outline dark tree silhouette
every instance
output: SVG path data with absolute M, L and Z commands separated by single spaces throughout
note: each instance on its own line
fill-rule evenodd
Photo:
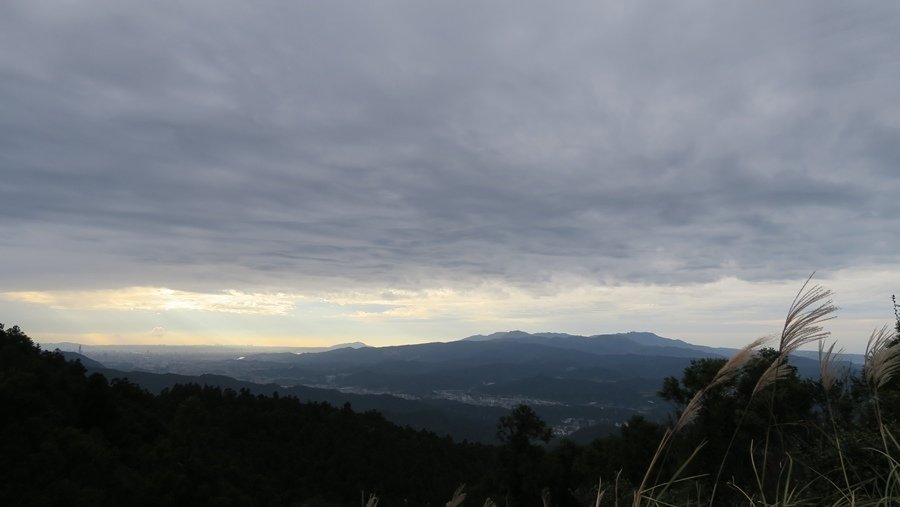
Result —
M 503 485 L 508 505 L 526 505 L 534 502 L 540 495 L 542 477 L 541 468 L 544 451 L 536 442 L 548 442 L 552 436 L 551 428 L 527 405 L 521 404 L 513 408 L 509 415 L 501 417 L 497 426 L 497 436 L 503 445 L 501 451 L 501 463 L 504 473 Z

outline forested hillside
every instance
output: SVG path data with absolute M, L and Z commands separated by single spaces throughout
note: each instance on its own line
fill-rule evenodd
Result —
M 362 492 L 374 492 L 389 505 L 443 503 L 462 482 L 473 488 L 490 476 L 494 452 L 485 446 L 454 443 L 448 439 L 391 425 L 376 412 L 355 413 L 348 407 L 301 403 L 296 398 L 253 396 L 249 392 L 182 384 L 155 396 L 124 380 L 109 380 L 98 374 L 87 376 L 81 364 L 67 362 L 61 354 L 38 350 L 23 332 L 16 327 L 2 330 L 0 349 L 0 427 L 6 436 L 0 444 L 0 502 L 4 505 L 357 505 Z

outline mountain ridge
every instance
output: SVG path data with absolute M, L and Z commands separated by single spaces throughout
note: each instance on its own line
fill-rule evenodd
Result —
M 175 355 L 143 356 L 129 349 L 118 356 L 106 352 L 108 360 L 92 357 L 107 366 L 151 383 L 173 382 L 176 377 L 153 378 L 146 374 L 201 376 L 204 383 L 253 382 L 263 389 L 292 390 L 300 397 L 336 402 L 353 399 L 367 408 L 377 408 L 401 423 L 421 427 L 418 414 L 447 414 L 448 425 L 439 426 L 440 415 L 434 415 L 431 423 L 437 431 L 449 431 L 453 425 L 468 429 L 455 434 L 467 438 L 489 438 L 499 413 L 519 403 L 531 404 L 550 425 L 567 435 L 592 426 L 613 427 L 638 413 L 652 420 L 663 420 L 672 408 L 656 396 L 666 376 L 680 377 L 692 361 L 703 358 L 724 359 L 734 350 L 696 345 L 646 332 L 634 332 L 587 336 L 558 333 L 529 333 L 518 330 L 473 336 L 453 341 L 378 347 L 340 348 L 311 353 L 268 352 L 182 357 Z M 818 376 L 816 360 L 792 356 L 791 362 L 803 376 Z M 83 352 L 90 358 L 93 349 L 87 348 Z

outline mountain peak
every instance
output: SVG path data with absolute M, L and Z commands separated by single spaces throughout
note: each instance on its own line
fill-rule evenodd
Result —
M 501 332 L 495 332 L 489 335 L 474 335 L 462 339 L 462 341 L 486 341 L 507 339 L 522 338 L 532 336 L 531 334 L 520 330 L 511 330 L 513 331 Z

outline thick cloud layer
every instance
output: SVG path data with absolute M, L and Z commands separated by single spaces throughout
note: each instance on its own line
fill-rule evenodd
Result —
M 597 284 L 708 282 L 728 275 L 747 280 L 803 279 L 812 269 L 896 268 L 900 243 L 897 197 L 900 191 L 900 6 L 895 2 L 654 3 L 458 2 L 36 2 L 21 0 L 0 4 L 0 250 L 3 291 L 50 290 L 151 286 L 193 290 L 316 290 L 361 287 L 411 287 L 497 279 L 539 292 L 557 277 L 575 277 Z

